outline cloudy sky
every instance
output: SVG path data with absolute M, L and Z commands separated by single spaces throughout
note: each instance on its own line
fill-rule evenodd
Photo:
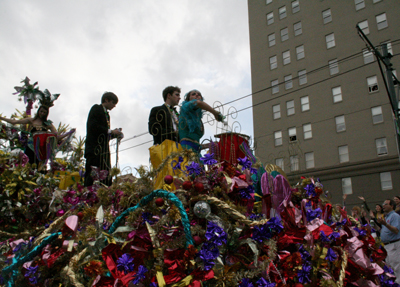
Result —
M 0 0 L 0 93 L 2 101 L 0 112 L 8 118 L 16 109 L 25 110 L 25 105 L 12 94 L 25 76 L 31 78 L 31 83 L 38 81 L 41 90 L 49 89 L 51 93 L 61 93 L 60 97 L 50 111 L 49 117 L 56 126 L 61 122 L 77 129 L 77 136 L 85 136 L 87 115 L 92 105 L 99 102 L 103 91 L 112 91 L 118 95 L 119 103 L 111 113 L 111 128 L 122 127 L 126 139 L 120 144 L 119 165 L 127 171 L 140 165 L 148 165 L 151 136 L 147 132 L 148 117 L 151 107 L 162 104 L 162 90 L 169 85 L 180 86 L 183 94 L 194 88 L 201 91 L 207 103 L 212 105 L 218 101 L 223 104 L 251 94 L 249 38 L 247 0 L 217 0 L 211 1 L 189 0 L 130 0 L 110 1 L 100 0 L 70 1 L 52 0 Z M 252 136 L 253 132 L 251 108 L 238 113 L 236 119 L 228 118 L 229 126 L 235 121 L 241 125 L 240 132 Z M 240 110 L 251 106 L 251 96 L 223 106 L 225 115 L 234 108 Z M 206 125 L 206 139 L 220 132 L 215 126 Z M 112 157 L 115 164 L 115 153 Z

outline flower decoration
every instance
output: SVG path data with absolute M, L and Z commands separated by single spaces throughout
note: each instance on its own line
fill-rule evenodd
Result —
M 181 164 L 183 161 L 183 157 L 179 156 L 178 161 L 177 160 L 173 160 L 171 163 L 171 166 L 173 170 L 173 171 L 175 175 L 175 172 L 178 168 L 178 170 L 182 170 L 181 168 Z M 175 167 L 174 165 L 175 163 Z
M 297 272 L 299 282 L 304 284 L 306 283 L 310 283 L 311 281 L 310 277 L 310 273 L 312 269 L 313 268 L 309 265 L 303 265 L 301 269 Z
M 336 260 L 338 256 L 335 251 L 331 248 L 329 248 L 327 252 L 327 254 L 325 258 L 325 259 L 330 261 L 331 262 L 335 261 Z
M 204 157 L 201 157 L 200 160 L 205 163 L 204 164 L 208 165 L 212 165 L 217 163 L 217 160 L 214 159 L 214 154 L 212 153 L 210 154 L 205 154 Z
M 204 268 L 204 270 L 208 270 L 212 269 L 215 264 L 214 260 L 218 257 L 220 253 L 218 248 L 217 247 L 214 243 L 207 242 L 203 244 L 201 249 L 199 253 L 198 252 L 199 258 L 203 260 Z
M 310 183 L 312 184 L 309 184 L 304 188 L 306 191 L 307 196 L 311 197 L 315 197 L 316 195 L 315 188 L 314 184 Z
M 146 277 L 145 276 L 144 274 L 149 270 L 145 267 L 146 266 L 140 265 L 137 273 L 135 276 L 135 279 L 131 282 L 136 285 L 137 284 Z
M 276 283 L 271 283 L 267 281 L 267 280 L 262 277 L 256 282 L 258 284 L 257 287 L 275 287 L 276 285 Z
M 214 244 L 219 246 L 223 244 L 224 243 L 226 244 L 227 239 L 227 235 L 223 229 L 224 228 L 222 228 L 216 224 L 210 221 L 209 222 L 207 227 L 207 231 L 205 235 L 206 239 Z
M 310 209 L 306 211 L 306 217 L 308 221 L 312 221 L 314 219 L 318 217 L 318 219 L 321 215 L 322 211 L 320 208 L 318 208 L 314 210 Z
M 247 278 L 243 278 L 240 284 L 239 283 L 239 287 L 254 287 L 253 283 Z
M 238 163 L 242 166 L 242 170 L 249 169 L 252 165 L 251 161 L 247 159 L 249 158 L 245 157 L 243 158 L 238 158 Z
M 134 265 L 133 261 L 134 261 L 130 254 L 124 253 L 117 261 L 117 269 L 120 271 L 124 271 L 125 275 L 126 274 L 133 271 Z
M 191 162 L 190 164 L 186 166 L 186 169 L 189 175 L 195 175 L 197 176 L 201 174 L 202 170 L 202 169 L 199 164 L 195 162 Z

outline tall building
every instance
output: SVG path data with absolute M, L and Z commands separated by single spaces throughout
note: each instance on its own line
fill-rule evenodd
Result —
M 377 61 L 357 32 L 356 25 L 360 27 L 374 46 L 382 52 L 381 44 L 387 43 L 394 69 L 400 69 L 400 6 L 397 0 L 321 0 L 317 1 L 295 0 L 248 0 L 251 58 L 253 114 L 256 155 L 262 162 L 275 164 L 284 170 L 293 185 L 303 176 L 319 178 L 332 197 L 332 203 L 341 203 L 343 194 L 348 194 L 346 205 L 362 204 L 357 196 L 364 196 L 372 209 L 384 200 L 400 194 L 400 167 L 396 136 L 391 105 Z

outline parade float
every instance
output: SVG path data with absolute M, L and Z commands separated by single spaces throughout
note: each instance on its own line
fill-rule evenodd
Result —
M 125 178 L 116 167 L 110 171 L 115 180 L 110 188 L 100 183 L 106 175 L 103 171 L 94 169 L 95 184 L 85 189 L 80 180 L 83 141 L 70 143 L 68 156 L 52 160 L 47 173 L 40 172 L 28 163 L 19 143 L 19 130 L 2 124 L 1 139 L 14 142 L 0 151 L 0 246 L 1 286 L 94 286 L 98 287 L 125 286 L 222 286 L 261 287 L 295 286 L 397 286 L 393 272 L 385 263 L 386 251 L 374 237 L 370 226 L 361 226 L 343 211 L 334 209 L 319 178 L 299 178 L 298 183 L 291 186 L 280 167 L 260 163 L 249 148 L 246 136 L 234 133 L 223 133 L 217 142 L 211 144 L 210 151 L 199 159 L 187 150 L 177 150 L 168 154 L 157 167 L 136 167 L 136 177 Z M 163 176 L 161 188 L 154 188 L 158 175 L 166 170 L 170 173 Z M 235 150 L 235 154 L 226 155 L 226 149 Z

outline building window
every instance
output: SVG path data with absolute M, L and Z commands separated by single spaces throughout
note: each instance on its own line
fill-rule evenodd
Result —
M 368 77 L 367 80 L 368 87 L 369 93 L 371 93 L 379 91 L 378 83 L 377 80 L 377 76 L 370 76 L 372 77 Z
M 273 24 L 274 22 L 274 17 L 273 12 L 271 12 L 267 14 L 267 25 Z
M 302 85 L 307 83 L 307 74 L 305 69 L 298 72 L 299 85 Z
M 281 40 L 282 42 L 288 40 L 289 36 L 288 38 L 288 29 L 287 27 L 281 30 Z
M 333 75 L 339 73 L 339 68 L 337 59 L 335 59 L 328 62 L 329 65 L 330 75 Z
M 304 139 L 308 139 L 312 138 L 312 128 L 311 124 L 305 124 L 304 126 L 303 124 L 303 129 Z
M 332 88 L 333 101 L 334 103 L 341 102 L 342 100 L 342 95 L 341 86 L 336 87 Z
M 295 109 L 294 100 L 293 100 L 286 102 L 287 112 L 287 116 L 289 116 L 295 114 Z
M 365 8 L 365 4 L 364 0 L 355 0 L 355 6 L 357 12 L 359 10 Z
M 290 54 L 290 50 L 288 50 L 282 53 L 283 61 L 283 65 L 286 65 L 290 63 L 291 61 Z
M 289 138 L 289 142 L 293 142 L 297 141 L 296 128 L 297 127 L 291 127 L 293 128 L 289 128 L 288 131 Z
M 268 39 L 269 47 L 274 46 L 276 43 L 275 37 L 275 33 L 271 33 L 273 34 L 268 35 Z
M 282 19 L 286 18 L 287 14 L 286 13 L 286 6 L 282 6 L 284 7 L 279 8 L 279 18 Z
M 369 29 L 368 22 L 366 19 L 365 21 L 359 22 L 358 25 L 361 30 L 362 30 L 365 35 L 368 35 L 369 33 Z
M 276 105 L 274 105 L 273 108 L 273 117 L 274 119 L 278 119 L 281 118 L 281 113 L 280 104 Z
M 300 7 L 299 0 L 294 0 L 296 1 L 292 1 L 292 12 L 293 14 L 298 12 L 300 11 Z
M 272 70 L 277 68 L 277 57 L 276 55 L 271 57 L 270 56 L 269 62 L 270 60 L 270 69 Z
M 290 156 L 290 166 L 291 172 L 299 170 L 299 159 L 297 155 L 292 155 L 294 156 Z
M 297 60 L 303 59 L 305 56 L 304 45 L 302 45 L 297 47 L 296 48 L 296 52 Z
M 376 19 L 378 30 L 384 29 L 384 28 L 388 27 L 388 21 L 387 23 L 386 13 L 382 13 L 382 14 L 376 16 Z
M 338 147 L 339 157 L 339 162 L 342 163 L 347 162 L 349 161 L 349 157 L 348 146 L 346 145 L 342 146 L 340 146 Z
M 342 190 L 343 194 L 352 194 L 352 183 L 351 178 L 342 178 Z
M 344 115 L 339 116 L 335 117 L 336 129 L 337 132 L 342 132 L 346 130 L 345 119 Z
M 367 49 L 364 49 L 363 52 L 364 64 L 366 64 L 370 63 L 374 61 L 374 56 L 372 52 Z
M 292 88 L 293 86 L 292 79 L 292 75 L 288 75 L 284 77 L 285 83 L 285 89 L 287 90 Z
M 266 5 L 270 4 L 271 2 L 272 4 L 272 0 L 266 0 Z
M 383 155 L 387 155 L 388 153 L 387 147 L 386 138 L 380 138 L 375 140 L 376 143 L 377 153 L 378 156 Z
M 303 96 L 305 97 L 301 97 L 301 108 L 302 112 L 307 111 L 310 109 L 309 101 L 309 97 L 307 96 Z
M 277 131 L 274 133 L 275 145 L 276 146 L 281 146 L 282 144 L 282 131 Z
M 306 169 L 313 168 L 314 168 L 315 164 L 314 163 L 314 152 L 309 152 L 304 154 L 305 156 L 305 161 Z
M 275 160 L 275 165 L 279 167 L 284 171 L 284 159 L 282 158 L 278 158 L 276 159 Z
M 391 173 L 389 172 L 382 172 L 384 173 L 380 173 L 380 177 L 381 185 L 382 190 L 391 190 L 393 188 L 392 184 Z
M 329 49 L 333 47 L 335 47 L 335 40 L 334 33 L 330 33 L 332 34 L 326 35 L 326 43 L 327 49 Z
M 326 24 L 332 21 L 332 19 L 331 10 L 329 9 L 325 10 L 322 13 L 323 23 Z
M 294 35 L 297 36 L 302 34 L 302 26 L 301 22 L 298 22 L 293 25 L 294 27 Z
M 371 108 L 371 109 L 373 124 L 382 123 L 383 121 L 382 107 L 380 106 L 376 107 Z
M 279 92 L 279 82 L 276 78 L 276 80 L 271 81 L 272 93 L 273 94 L 275 94 Z
M 383 55 L 383 44 L 386 44 L 387 45 L 387 49 L 388 53 L 390 53 L 392 56 L 393 54 L 392 46 L 390 41 L 387 41 L 382 43 L 380 48 Z

